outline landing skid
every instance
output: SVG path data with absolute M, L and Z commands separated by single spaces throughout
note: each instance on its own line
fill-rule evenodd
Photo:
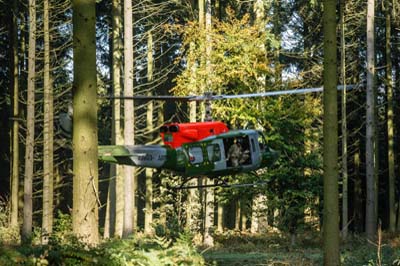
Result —
M 268 185 L 268 182 L 263 181 L 263 182 L 246 183 L 238 184 L 229 184 L 226 179 L 222 179 L 218 178 L 214 184 L 200 185 L 185 185 L 190 179 L 185 180 L 182 184 L 182 185 L 175 187 L 168 187 L 175 190 L 196 189 L 211 188 L 218 187 L 227 188 L 254 187 Z M 250 173 L 256 176 L 258 175 L 250 171 Z

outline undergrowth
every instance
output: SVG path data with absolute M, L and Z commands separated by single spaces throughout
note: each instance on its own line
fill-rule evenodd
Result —
M 37 266 L 41 265 L 68 266 L 78 265 L 85 266 L 97 265 L 102 266 L 148 266 L 167 265 L 171 266 L 180 265 L 205 265 L 204 259 L 196 250 L 192 243 L 191 237 L 186 234 L 181 234 L 176 238 L 173 239 L 166 236 L 158 236 L 148 237 L 140 234 L 136 234 L 130 238 L 105 240 L 95 247 L 86 245 L 71 234 L 72 230 L 71 216 L 59 213 L 54 224 L 54 231 L 49 240 L 48 244 L 44 245 L 39 244 L 39 235 L 34 234 L 32 241 L 33 245 L 19 245 L 20 242 L 0 241 L 0 266 Z M 0 225 L 0 233 L 4 227 Z
M 90 247 L 84 244 L 77 239 L 72 237 L 63 239 L 62 243 L 52 237 L 47 245 L 23 246 L 0 246 L 0 265 L 8 266 L 21 265 L 58 265 L 62 266 L 77 265 L 87 266 L 91 265 L 108 266 L 121 266 L 126 265 L 133 266 L 138 265 L 143 266 L 166 265 L 204 265 L 204 261 L 201 255 L 196 251 L 188 237 L 182 235 L 173 242 L 163 237 L 154 237 L 150 238 L 137 236 L 131 238 L 106 241 L 95 247 Z
M 33 246 L 20 245 L 20 241 L 14 237 L 19 234 L 8 228 L 7 219 L 0 211 L 0 265 L 8 266 L 21 265 L 35 266 L 44 265 L 67 266 L 78 265 L 87 266 L 92 265 L 109 266 L 150 266 L 167 265 L 171 266 L 180 265 L 213 265 L 217 266 L 238 265 L 242 266 L 259 265 L 323 265 L 322 241 L 320 232 L 305 232 L 297 236 L 295 245 L 292 245 L 290 237 L 279 233 L 253 234 L 230 231 L 215 235 L 215 244 L 214 248 L 194 247 L 192 236 L 186 233 L 164 236 L 147 237 L 138 233 L 127 239 L 116 239 L 106 240 L 94 247 L 88 246 L 72 235 L 72 225 L 70 216 L 59 213 L 55 220 L 53 233 L 47 245 L 40 245 L 39 233 L 35 234 L 32 240 Z M 383 234 L 381 244 L 367 243 L 364 237 L 353 235 L 341 243 L 341 265 L 346 266 L 400 266 L 400 237 L 396 234 Z M 6 206 L 0 206 L 5 211 Z
M 283 235 L 278 233 L 258 234 L 250 234 L 234 232 L 231 231 L 215 236 L 216 244 L 214 248 L 206 250 L 203 255 L 206 257 L 207 265 L 216 265 L 220 266 L 237 265 L 243 266 L 258 265 L 323 265 L 323 241 L 319 232 L 308 232 L 298 235 L 296 245 L 291 245 L 290 236 Z M 385 234 L 382 238 L 382 244 L 367 242 L 365 237 L 354 235 L 349 237 L 347 241 L 342 241 L 340 245 L 341 251 L 340 255 L 341 259 L 341 265 L 346 266 L 400 266 L 400 237 L 396 235 Z

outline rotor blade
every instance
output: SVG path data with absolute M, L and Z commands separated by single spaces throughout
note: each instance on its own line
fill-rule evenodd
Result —
M 223 188 L 235 188 L 250 187 L 254 187 L 267 185 L 270 183 L 266 182 L 254 182 L 256 183 L 230 184 L 226 183 L 202 185 L 192 185 L 175 187 L 171 187 L 172 189 L 181 190 L 189 189 L 208 188 L 220 187 Z
M 323 87 L 318 87 L 314 88 L 308 88 L 288 90 L 273 91 L 269 91 L 257 93 L 242 94 L 232 95 L 212 95 L 211 93 L 207 93 L 203 95 L 197 96 L 194 95 L 190 96 L 157 95 L 153 96 L 142 95 L 126 96 L 99 96 L 99 98 L 109 99 L 132 100 L 145 100 L 178 101 L 195 101 L 216 100 L 227 99 L 246 98 L 263 97 L 283 95 L 298 94 L 310 93 L 317 92 L 323 92 Z M 345 87 L 347 91 L 356 88 L 356 85 L 347 85 L 345 86 L 341 85 L 336 87 L 339 90 L 343 90 Z
M 317 92 L 323 92 L 323 87 L 317 87 L 315 88 L 310 88 L 298 89 L 288 90 L 274 91 L 270 91 L 258 93 L 245 94 L 231 95 L 222 95 L 212 96 L 212 100 L 225 99 L 247 98 L 258 97 L 278 96 L 279 95 L 301 94 Z M 347 91 L 356 87 L 353 85 L 349 85 L 345 86 L 341 85 L 336 88 L 339 90 L 343 90 L 345 87 Z
M 163 96 L 155 96 L 139 95 L 135 95 L 133 96 L 99 96 L 99 98 L 110 99 L 130 100 L 159 100 L 163 101 L 167 100 L 174 101 L 192 101 L 199 96 L 167 96 L 169 95 Z

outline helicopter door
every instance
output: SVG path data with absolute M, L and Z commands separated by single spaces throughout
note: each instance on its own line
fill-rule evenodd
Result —
M 207 159 L 207 152 L 206 148 L 204 144 L 196 143 L 189 143 L 183 145 L 184 150 L 187 152 L 188 158 L 187 165 L 186 163 L 185 169 L 185 173 L 188 177 L 189 176 L 201 175 L 210 171 L 212 171 L 213 167 L 213 165 Z
M 214 171 L 222 170 L 226 169 L 226 163 L 222 140 L 218 139 L 213 141 L 207 145 L 207 152 L 209 161 L 214 165 Z

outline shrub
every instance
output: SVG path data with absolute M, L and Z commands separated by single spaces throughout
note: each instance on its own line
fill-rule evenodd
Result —
M 78 239 L 69 235 L 63 238 L 51 237 L 47 245 L 26 246 L 12 247 L 0 247 L 0 265 L 60 265 L 64 266 L 75 265 L 90 266 L 88 265 L 111 266 L 132 266 L 139 265 L 143 266 L 162 265 L 205 265 L 204 261 L 201 255 L 197 253 L 191 242 L 191 238 L 185 235 L 181 235 L 174 241 L 161 237 L 150 238 L 139 235 L 131 238 L 126 239 L 110 240 L 95 247 L 91 247 L 84 244 Z

